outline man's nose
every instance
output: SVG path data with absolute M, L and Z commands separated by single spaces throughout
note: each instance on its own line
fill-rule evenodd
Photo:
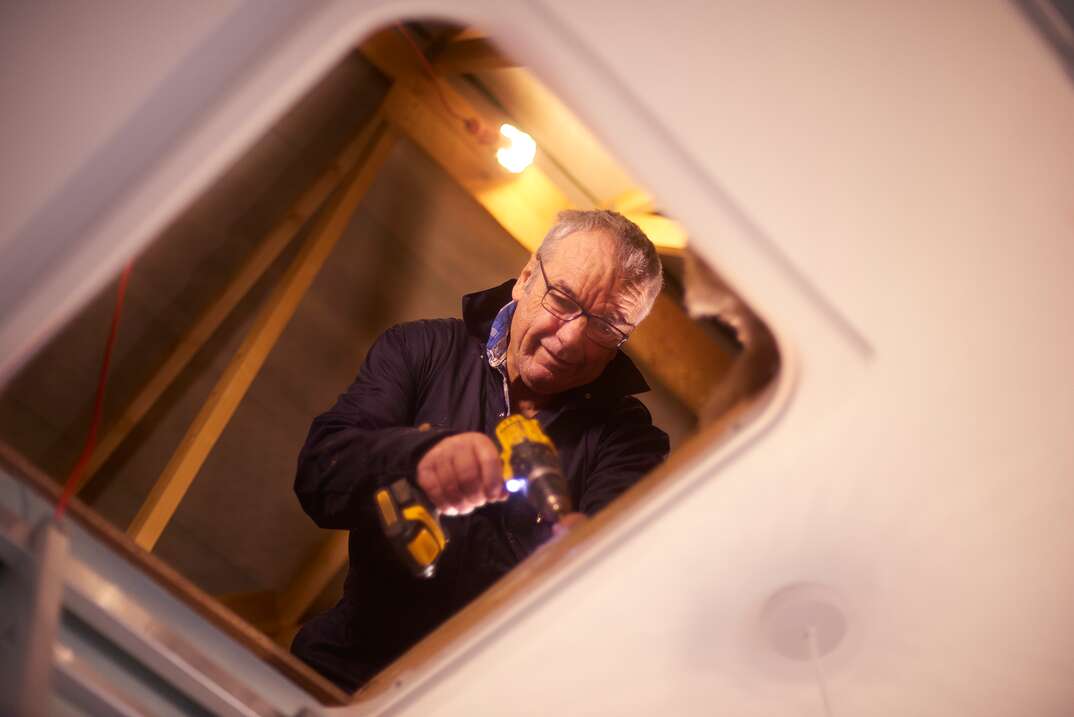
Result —
M 571 354 L 567 358 L 572 359 L 582 352 L 584 344 L 587 325 L 587 317 L 583 315 L 569 321 L 561 321 L 561 325 L 557 332 L 557 336 L 565 350 Z

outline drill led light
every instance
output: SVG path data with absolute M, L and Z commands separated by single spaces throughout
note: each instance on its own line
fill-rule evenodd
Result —
M 510 493 L 516 493 L 522 490 L 525 486 L 525 479 L 512 478 L 505 481 L 505 488 Z

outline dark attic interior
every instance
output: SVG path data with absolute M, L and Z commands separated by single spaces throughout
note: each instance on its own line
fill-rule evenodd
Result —
M 672 460 L 689 453 L 690 437 L 699 430 L 729 432 L 747 414 L 777 371 L 772 336 L 714 272 L 689 253 L 687 234 L 563 103 L 479 31 L 426 22 L 385 29 L 358 47 L 274 125 L 131 265 L 96 444 L 79 480 L 76 501 L 178 575 L 197 601 L 214 601 L 211 611 L 227 613 L 270 658 L 281 662 L 298 625 L 339 598 L 346 560 L 346 533 L 318 529 L 302 511 L 292 491 L 297 455 L 311 423 L 352 381 L 372 340 L 392 324 L 422 318 L 460 316 L 460 297 L 516 276 L 558 211 L 569 208 L 612 208 L 637 221 L 658 247 L 666 272 L 666 288 L 651 316 L 624 347 L 654 389 L 640 397 L 672 440 Z M 57 486 L 67 480 L 82 453 L 92 419 L 101 361 L 121 281 L 120 276 L 65 326 L 0 394 L 0 439 Z M 504 121 L 528 132 L 538 147 L 532 166 L 517 174 L 504 169 L 495 157 Z

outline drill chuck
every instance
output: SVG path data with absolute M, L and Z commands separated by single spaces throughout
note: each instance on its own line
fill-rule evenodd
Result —
M 555 523 L 564 515 L 570 512 L 570 501 L 566 491 L 566 483 L 560 471 L 546 466 L 540 466 L 535 469 L 528 479 L 525 489 L 527 500 L 537 512 L 541 520 L 550 523 Z
M 537 421 L 517 414 L 506 418 L 497 425 L 496 435 L 501 447 L 501 456 L 504 469 L 504 480 L 509 484 L 521 485 L 527 499 L 543 521 L 554 523 L 571 511 L 567 482 L 562 472 L 554 445 L 541 428 Z

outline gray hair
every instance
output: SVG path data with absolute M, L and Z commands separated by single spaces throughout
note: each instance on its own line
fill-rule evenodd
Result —
M 616 259 L 622 279 L 628 286 L 641 288 L 644 297 L 643 310 L 638 322 L 648 314 L 663 286 L 663 275 L 661 261 L 652 242 L 636 224 L 617 212 L 606 210 L 566 210 L 558 213 L 556 222 L 547 233 L 536 253 L 541 258 L 549 258 L 561 242 L 569 236 L 578 232 L 599 232 L 614 240 L 616 247 Z

